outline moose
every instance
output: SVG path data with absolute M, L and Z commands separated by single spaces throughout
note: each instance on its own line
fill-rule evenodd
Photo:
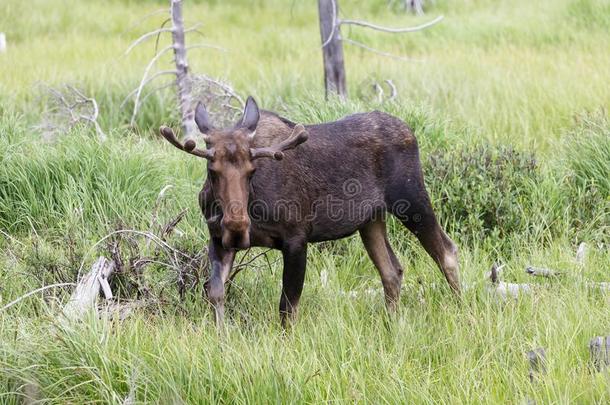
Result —
M 180 150 L 207 160 L 207 177 L 199 196 L 199 203 L 210 233 L 209 250 L 211 274 L 206 284 L 207 297 L 214 311 L 217 324 L 222 326 L 224 317 L 225 287 L 237 251 L 253 246 L 279 249 L 283 257 L 282 287 L 279 308 L 281 323 L 285 327 L 294 319 L 303 288 L 306 268 L 308 243 L 340 239 L 358 232 L 370 258 L 380 274 L 388 312 L 395 312 L 399 300 L 403 270 L 389 243 L 386 228 L 386 213 L 392 214 L 413 233 L 441 270 L 453 292 L 460 294 L 457 248 L 438 223 L 425 187 L 416 138 L 407 124 L 395 117 L 379 111 L 354 114 L 333 122 L 311 125 L 297 124 L 272 112 L 259 109 L 254 99 L 248 97 L 241 119 L 230 129 L 215 129 L 204 105 L 200 102 L 195 108 L 195 121 L 205 140 L 206 148 L 199 148 L 193 139 L 181 143 L 170 127 L 162 126 L 159 131 L 163 137 Z

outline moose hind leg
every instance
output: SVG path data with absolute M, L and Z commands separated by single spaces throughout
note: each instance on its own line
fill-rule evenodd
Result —
M 364 226 L 360 231 L 360 235 L 367 252 L 372 261 L 379 272 L 384 290 L 386 305 L 389 312 L 394 312 L 398 305 L 403 274 L 403 270 L 388 241 L 386 230 L 385 221 L 380 219 L 371 222 Z
M 392 214 L 396 216 L 418 239 L 426 251 L 437 264 L 444 275 L 452 290 L 459 296 L 461 290 L 459 278 L 458 251 L 456 244 L 448 237 L 439 224 L 435 215 L 429 197 L 423 185 L 418 188 L 418 192 L 414 193 L 412 198 L 407 198 L 390 204 Z
M 303 288 L 306 268 L 307 254 L 307 247 L 306 243 L 287 243 L 282 250 L 283 258 L 283 282 L 279 308 L 281 323 L 285 329 L 290 322 L 295 319 L 298 305 Z

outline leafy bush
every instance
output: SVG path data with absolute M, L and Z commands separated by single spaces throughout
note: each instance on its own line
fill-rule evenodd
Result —
M 512 236 L 530 239 L 543 239 L 559 235 L 578 241 L 584 240 L 608 243 L 610 239 L 610 127 L 606 114 L 579 115 L 576 125 L 565 135 L 559 148 L 563 157 L 559 159 L 559 165 L 546 165 L 543 170 L 538 164 L 534 154 L 506 146 L 495 146 L 488 144 L 469 144 L 459 143 L 430 152 L 423 162 L 427 185 L 440 220 L 450 232 L 469 240 L 482 240 L 486 237 L 493 245 L 500 246 Z
M 540 179 L 540 172 L 533 154 L 523 152 L 507 146 L 494 147 L 488 144 L 481 145 L 462 145 L 456 149 L 433 152 L 424 162 L 426 181 L 435 208 L 442 222 L 447 225 L 452 233 L 457 233 L 467 238 L 481 239 L 489 236 L 501 238 L 512 233 L 524 232 L 527 228 L 528 220 L 524 212 L 530 196 L 531 185 Z

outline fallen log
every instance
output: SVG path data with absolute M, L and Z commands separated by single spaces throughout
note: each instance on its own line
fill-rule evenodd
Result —
M 531 266 L 527 266 L 525 270 L 527 274 L 534 276 L 549 277 L 553 277 L 565 274 L 563 272 L 552 269 L 546 268 L 539 268 Z M 575 257 L 575 261 L 579 266 L 583 266 L 585 264 L 586 256 L 586 250 L 587 246 L 585 242 L 581 242 L 578 247 Z
M 505 300 L 510 297 L 516 299 L 521 295 L 530 294 L 532 293 L 532 285 L 528 284 L 507 283 L 500 280 L 501 269 L 505 266 L 494 263 L 491 268 L 490 272 L 486 273 L 486 277 L 490 280 L 491 284 L 487 289 L 499 298 Z
M 530 266 L 527 266 L 525 270 L 526 273 L 533 276 L 545 277 L 550 278 L 558 276 L 563 274 L 562 272 L 547 268 L 538 268 Z
M 69 301 L 63 309 L 63 313 L 66 318 L 73 321 L 80 319 L 85 315 L 87 311 L 96 307 L 97 297 L 102 289 L 106 299 L 112 299 L 112 293 L 108 281 L 114 270 L 114 263 L 101 255 L 93 265 L 89 273 L 82 277 L 77 286 Z
M 528 295 L 532 293 L 532 285 L 528 284 L 520 284 L 514 283 L 498 282 L 492 289 L 495 295 L 504 300 L 510 297 L 511 298 L 516 299 L 520 296 L 524 295 Z

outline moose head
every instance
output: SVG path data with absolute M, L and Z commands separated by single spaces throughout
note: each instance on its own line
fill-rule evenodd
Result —
M 211 124 L 207 110 L 202 103 L 198 103 L 195 112 L 195 121 L 205 140 L 206 149 L 199 149 L 194 140 L 187 140 L 183 145 L 177 138 L 171 128 L 164 126 L 160 128 L 161 135 L 178 149 L 207 160 L 208 179 L 213 195 L 222 210 L 221 228 L 222 232 L 222 243 L 225 248 L 248 248 L 250 244 L 249 232 L 251 223 L 248 213 L 250 182 L 256 170 L 255 159 L 268 158 L 279 160 L 284 158 L 284 151 L 292 149 L 307 140 L 308 134 L 302 125 L 296 125 L 288 138 L 276 144 L 266 147 L 253 147 L 257 127 L 260 117 L 259 109 L 253 97 L 248 97 L 242 116 L 231 129 L 217 129 Z

